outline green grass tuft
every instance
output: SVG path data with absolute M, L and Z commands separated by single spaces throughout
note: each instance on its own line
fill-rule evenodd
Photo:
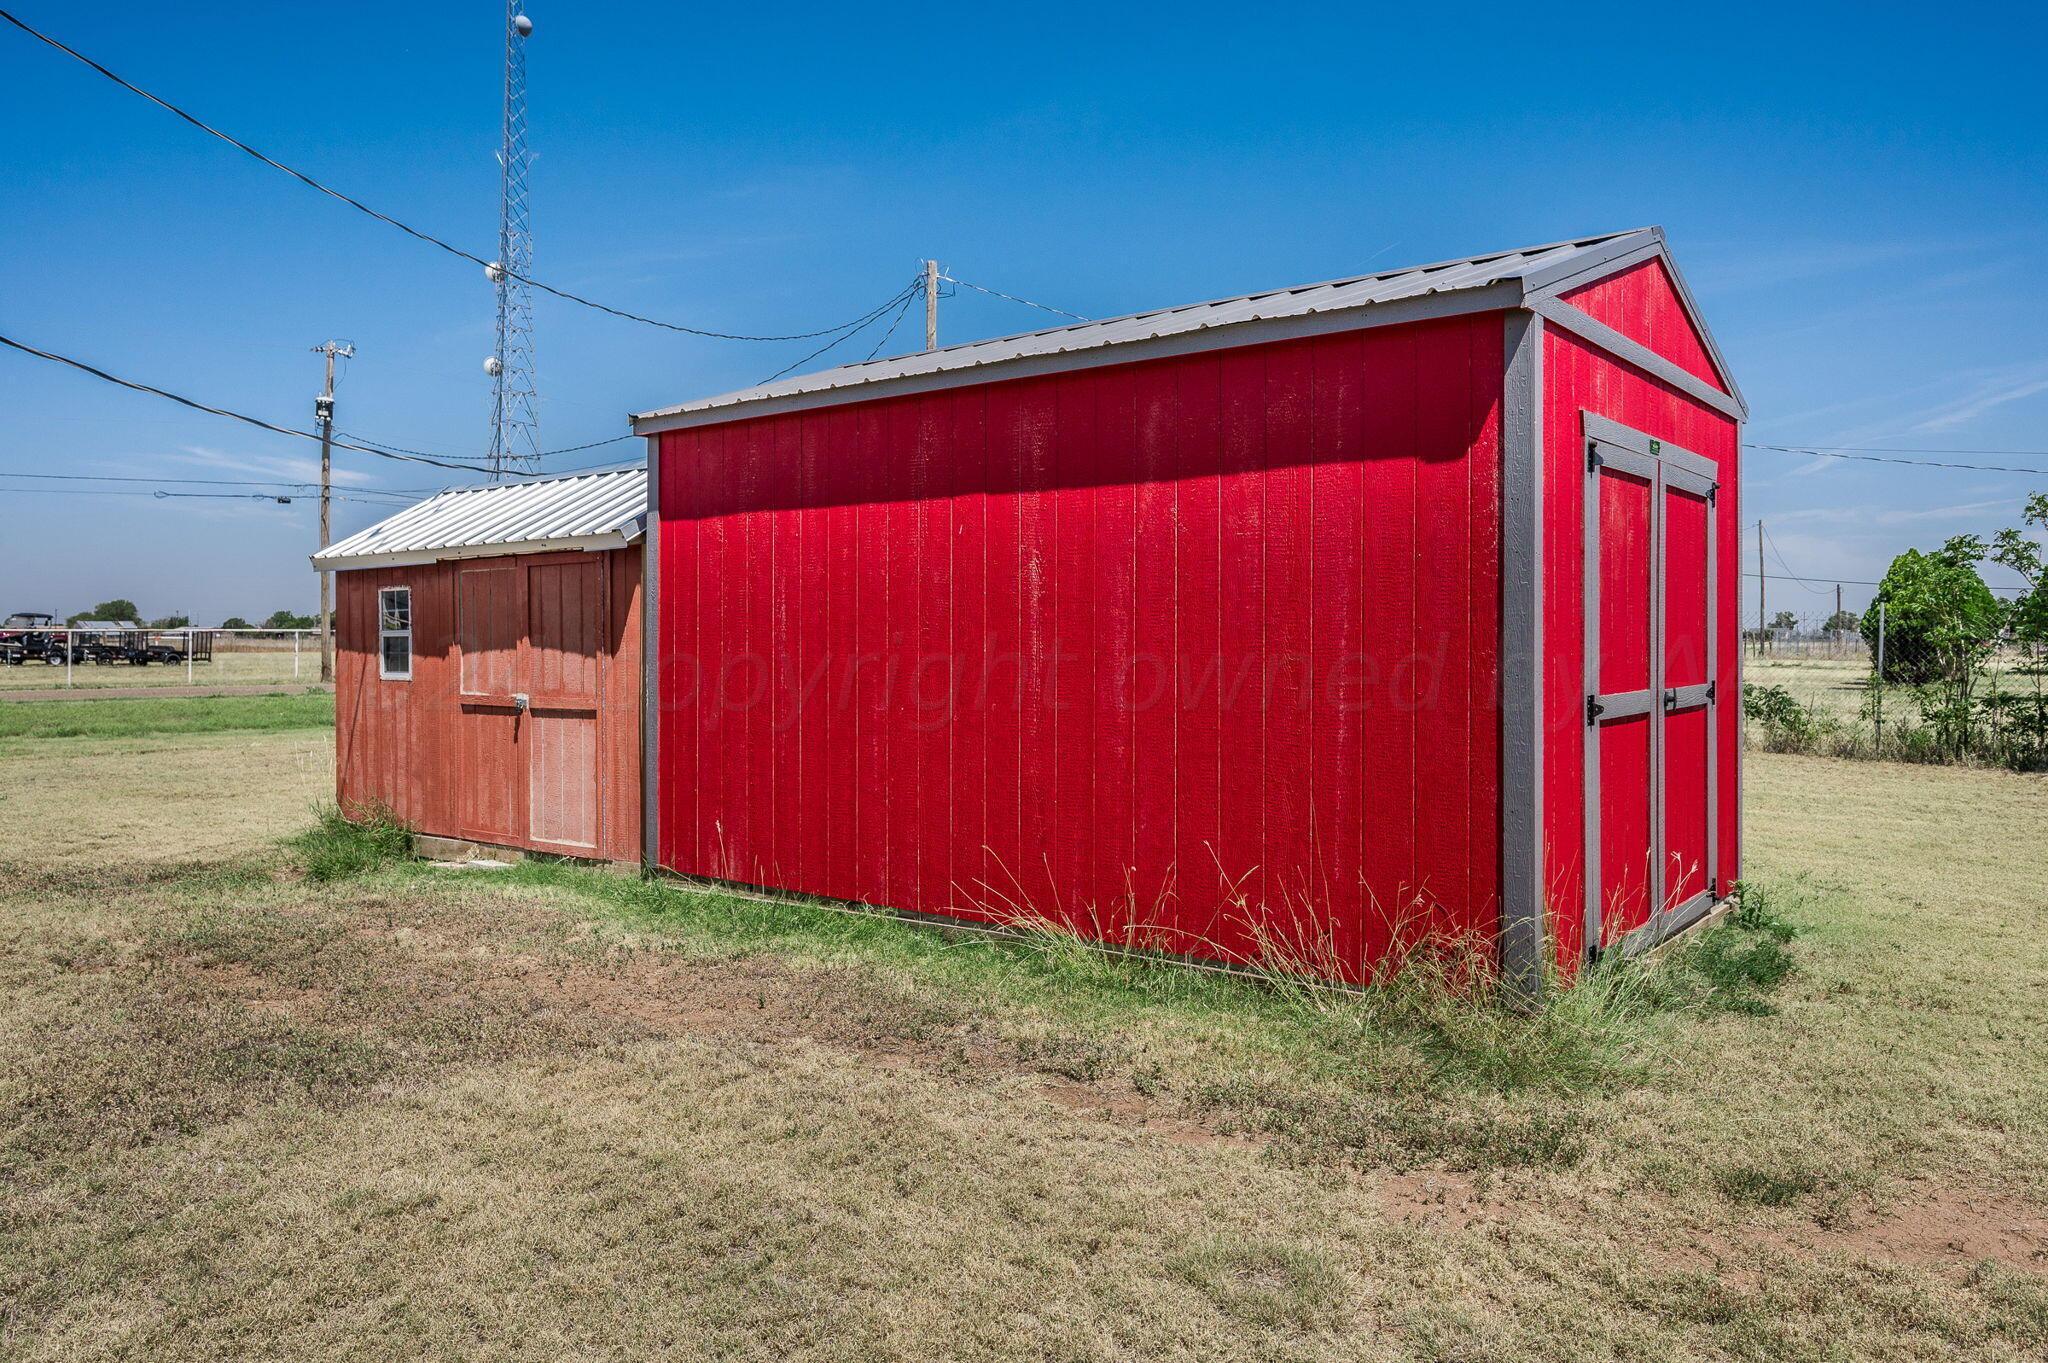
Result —
M 1767 997 L 1796 971 L 1796 962 L 1789 946 L 1799 931 L 1779 910 L 1779 894 L 1747 882 L 1736 887 L 1736 909 L 1727 919 L 1674 951 L 1667 975 L 1677 998 L 1708 1010 L 1767 1016 L 1777 1011 Z
M 287 840 L 309 880 L 323 883 L 356 877 L 410 856 L 410 831 L 383 811 L 368 811 L 353 821 L 332 805 L 317 807 L 315 826 Z

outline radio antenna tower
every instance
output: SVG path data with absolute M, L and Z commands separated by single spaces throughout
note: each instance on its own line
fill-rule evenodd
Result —
M 493 421 L 489 462 L 493 482 L 510 473 L 539 471 L 531 299 L 527 282 L 533 260 L 528 192 L 532 158 L 527 139 L 525 43 L 534 29 L 523 0 L 506 0 L 504 95 L 501 162 L 501 219 L 497 262 L 485 272 L 496 287 L 496 349 L 484 368 L 494 381 Z

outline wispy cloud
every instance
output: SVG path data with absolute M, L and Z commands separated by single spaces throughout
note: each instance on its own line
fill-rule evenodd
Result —
M 1979 385 L 1977 391 L 1925 416 L 1908 428 L 1914 432 L 1937 432 L 1954 430 L 1995 408 L 2048 391 L 2048 363 L 2038 363 L 2018 373 L 2009 373 L 1992 378 Z
M 1861 527 L 1903 526 L 1927 522 L 1950 521 L 1969 516 L 2012 512 L 2013 503 L 2011 498 L 1993 498 L 1983 500 L 1930 507 L 1902 508 L 1871 505 L 1814 507 L 1775 512 L 1770 516 L 1771 524 L 1850 525 Z
M 243 474 L 282 481 L 317 483 L 319 476 L 319 460 L 311 456 L 288 456 L 235 453 L 203 446 L 187 445 L 181 447 L 180 453 L 168 456 L 171 461 L 193 468 Z M 368 473 L 336 466 L 331 473 L 335 485 L 364 486 L 375 481 Z

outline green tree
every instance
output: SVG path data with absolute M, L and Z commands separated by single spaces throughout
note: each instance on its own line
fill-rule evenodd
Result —
M 182 615 L 167 615 L 148 622 L 149 627 L 155 629 L 174 629 L 183 628 L 189 625 L 189 617 Z
M 264 622 L 264 629 L 311 629 L 318 623 L 315 617 L 308 615 L 298 615 L 287 610 L 281 609 L 271 613 Z
M 1871 607 L 1862 615 L 1861 630 L 1875 654 L 1881 621 L 1885 637 L 1884 682 L 1918 684 L 1944 682 L 1968 689 L 1971 677 L 1996 645 L 2004 623 L 2004 611 L 1975 568 L 1986 556 L 1986 545 L 1975 535 L 1952 537 L 1941 549 L 1926 554 L 1911 549 L 1895 558 L 1878 587 Z
M 2016 641 L 2035 647 L 2048 645 L 2048 563 L 2044 563 L 2044 547 L 2018 528 L 2006 528 L 1995 536 L 1989 558 L 2021 576 L 2027 584 L 2029 591 L 2009 608 L 2009 627 Z M 2022 516 L 2024 524 L 2048 532 L 2048 493 L 2035 493 L 2029 498 Z
M 1858 631 L 1859 623 L 1856 613 L 1840 609 L 1829 617 L 1822 628 L 1828 633 L 1853 633 Z
M 237 615 L 229 617 L 221 623 L 220 629 L 248 629 L 253 628 L 246 619 Z
M 75 623 L 82 619 L 122 621 L 138 621 L 142 618 L 139 608 L 129 599 L 117 598 L 99 603 L 89 610 L 67 618 L 67 623 Z
M 1798 624 L 1796 615 L 1788 610 L 1781 610 L 1772 618 L 1769 628 L 1774 633 L 1792 633 L 1797 630 Z

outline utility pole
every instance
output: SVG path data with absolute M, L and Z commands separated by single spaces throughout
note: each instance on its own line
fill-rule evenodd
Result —
M 323 551 L 330 545 L 331 468 L 331 444 L 333 429 L 335 361 L 337 357 L 350 358 L 355 354 L 351 343 L 328 340 L 312 348 L 314 352 L 324 354 L 325 368 L 323 391 L 316 400 L 316 416 L 319 423 L 321 446 L 319 545 Z M 322 683 L 334 682 L 331 617 L 332 607 L 332 575 L 324 569 L 320 573 L 320 674 Z
M 1758 654 L 1762 654 L 1767 637 L 1766 586 L 1764 559 L 1764 524 L 1760 518 L 1757 529 L 1758 594 L 1759 606 Z
M 925 350 L 929 352 L 938 349 L 938 307 L 940 266 L 935 259 L 927 259 L 924 263 L 925 325 Z

